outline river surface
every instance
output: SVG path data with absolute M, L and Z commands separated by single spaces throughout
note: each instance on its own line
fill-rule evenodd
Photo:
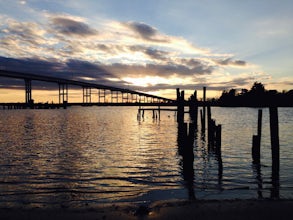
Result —
M 144 118 L 137 119 L 137 107 L 71 107 L 67 109 L 39 110 L 0 110 L 0 207 L 69 207 L 75 207 L 117 202 L 149 203 L 160 200 L 187 199 L 232 199 L 293 198 L 293 108 L 278 108 L 279 116 L 280 151 L 280 171 L 277 175 L 277 179 L 273 179 L 272 166 L 269 121 L 269 112 L 267 108 L 263 108 L 263 122 L 261 146 L 261 164 L 255 166 L 252 162 L 251 151 L 252 135 L 257 133 L 257 120 L 258 108 L 228 108 L 212 107 L 212 116 L 218 124 L 222 124 L 222 152 L 220 156 L 212 151 L 208 151 L 205 132 L 201 131 L 199 123 L 192 149 L 187 156 L 182 154 L 178 140 L 178 125 L 173 111 L 162 111 L 160 119 L 153 119 L 151 111 L 145 112 Z M 185 121 L 189 123 L 189 115 L 185 113 Z

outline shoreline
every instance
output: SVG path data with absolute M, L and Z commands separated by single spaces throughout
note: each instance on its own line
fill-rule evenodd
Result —
M 263 200 L 205 200 L 183 201 L 159 201 L 149 205 L 138 205 L 130 203 L 124 204 L 115 204 L 97 205 L 96 207 L 78 208 L 55 208 L 51 209 L 41 208 L 18 209 L 14 208 L 1 208 L 0 213 L 1 219 L 45 219 L 43 220 L 52 219 L 56 220 L 77 219 L 148 219 L 152 220 L 161 219 L 246 219 L 293 219 L 293 199 L 287 199 L 273 200 L 265 199 Z

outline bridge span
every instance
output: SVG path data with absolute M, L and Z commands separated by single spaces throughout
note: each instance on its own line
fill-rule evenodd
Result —
M 175 100 L 170 99 L 154 95 L 132 90 L 123 88 L 119 88 L 100 84 L 86 82 L 54 77 L 34 74 L 32 73 L 26 73 L 3 70 L 0 70 L 0 77 L 6 77 L 24 80 L 25 98 L 24 104 L 28 105 L 34 105 L 32 94 L 32 81 L 39 81 L 46 82 L 55 83 L 59 86 L 55 89 L 59 91 L 59 105 L 175 105 Z M 69 103 L 69 86 L 77 86 L 81 87 L 83 92 L 82 103 Z M 92 93 L 93 95 L 93 90 L 96 90 L 97 96 L 97 100 L 93 100 Z M 106 99 L 107 96 L 110 99 Z

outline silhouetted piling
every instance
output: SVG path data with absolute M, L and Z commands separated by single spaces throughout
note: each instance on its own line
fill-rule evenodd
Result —
M 195 136 L 195 124 L 193 123 L 189 123 L 189 127 L 188 140 L 190 143 L 190 145 L 193 145 L 194 140 Z
M 258 112 L 258 126 L 257 135 L 258 135 L 260 140 L 258 141 L 261 141 L 261 137 L 262 125 L 262 109 L 259 109 Z
M 189 103 L 189 111 L 191 120 L 194 122 L 195 126 L 196 130 L 197 129 L 198 119 L 198 106 L 197 95 L 197 91 L 195 90 L 193 95 L 190 96 Z
M 202 126 L 202 130 L 204 131 L 206 127 L 205 120 L 206 122 L 206 87 L 203 87 L 203 113 Z
M 269 108 L 270 120 L 270 129 L 271 141 L 272 161 L 272 186 L 273 184 L 271 197 L 274 198 L 279 198 L 279 169 L 280 165 L 279 156 L 280 158 L 279 151 L 279 135 L 278 116 L 278 111 L 277 107 L 271 107 Z
M 273 164 L 276 169 L 279 169 L 279 135 L 278 116 L 278 112 L 277 107 L 271 107 L 269 108 L 270 118 L 270 124 L 271 146 L 272 154 Z
M 189 123 L 189 127 L 187 129 L 187 123 L 178 123 L 178 152 L 180 156 L 182 156 L 181 164 L 182 170 L 182 176 L 184 181 L 184 185 L 188 191 L 189 198 L 190 200 L 194 200 L 195 198 L 194 185 L 194 160 L 193 143 L 195 131 L 195 128 L 193 123 Z
M 211 107 L 209 106 L 207 106 L 207 123 L 208 127 L 207 125 L 208 129 L 208 145 L 210 146 L 212 142 L 213 137 L 212 137 L 214 134 L 214 130 L 212 126 L 213 126 L 212 124 L 211 111 Z
M 181 94 L 179 88 L 176 89 L 177 93 L 177 121 L 178 123 L 182 123 L 184 120 L 184 91 L 181 91 Z
M 252 153 L 253 163 L 260 163 L 260 152 L 261 140 L 262 122 L 262 111 L 263 110 L 259 109 L 258 114 L 258 120 L 257 135 L 253 135 L 252 144 Z

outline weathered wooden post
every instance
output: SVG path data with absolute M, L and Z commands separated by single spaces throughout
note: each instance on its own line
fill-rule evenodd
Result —
M 258 126 L 257 135 L 259 136 L 259 140 L 261 143 L 261 139 L 262 125 L 262 109 L 259 109 L 258 112 Z
M 180 156 L 182 156 L 181 164 L 182 170 L 182 176 L 185 184 L 184 184 L 186 188 L 188 191 L 189 199 L 193 200 L 195 199 L 194 184 L 194 157 L 193 146 L 193 142 L 189 142 L 191 138 L 194 133 L 194 124 L 189 124 L 189 135 L 187 135 L 187 123 L 178 123 L 178 152 Z
M 212 135 L 214 135 L 214 132 L 212 128 L 212 124 L 211 113 L 211 108 L 208 104 L 207 109 L 207 118 L 208 134 L 208 145 L 210 146 L 212 142 Z
M 193 123 L 189 123 L 189 127 L 188 140 L 189 138 L 188 142 L 189 140 L 189 145 L 190 145 L 194 146 L 193 145 L 195 134 L 195 124 Z
M 273 167 L 279 170 L 279 136 L 278 117 L 278 112 L 277 107 L 270 107 L 269 110 L 270 115 L 270 119 L 271 145 L 272 154 L 273 162 Z
M 202 120 L 203 124 L 202 130 L 204 131 L 206 127 L 206 87 L 203 87 L 203 122 Z
M 182 123 L 184 122 L 184 91 L 181 91 L 181 94 L 179 88 L 175 89 L 177 90 L 177 122 Z
M 197 95 L 197 91 L 195 90 L 193 95 L 190 96 L 189 101 L 189 111 L 191 120 L 195 123 L 195 127 L 197 127 L 197 122 L 198 118 L 197 120 L 198 114 L 198 108 Z
M 279 169 L 280 165 L 279 156 L 280 158 L 279 151 L 279 135 L 278 116 L 278 111 L 277 107 L 271 107 L 269 108 L 270 120 L 270 129 L 271 141 L 272 161 L 272 183 L 273 187 L 271 197 L 275 198 L 279 198 Z
M 194 93 L 195 100 L 196 104 L 195 107 L 195 111 L 194 115 L 195 119 L 194 121 L 196 130 L 198 129 L 198 103 L 197 94 L 197 90 L 195 90 Z
M 253 135 L 252 144 L 252 153 L 253 163 L 260 163 L 260 152 L 261 140 L 262 122 L 262 111 L 260 108 L 258 111 L 258 120 L 257 135 Z

